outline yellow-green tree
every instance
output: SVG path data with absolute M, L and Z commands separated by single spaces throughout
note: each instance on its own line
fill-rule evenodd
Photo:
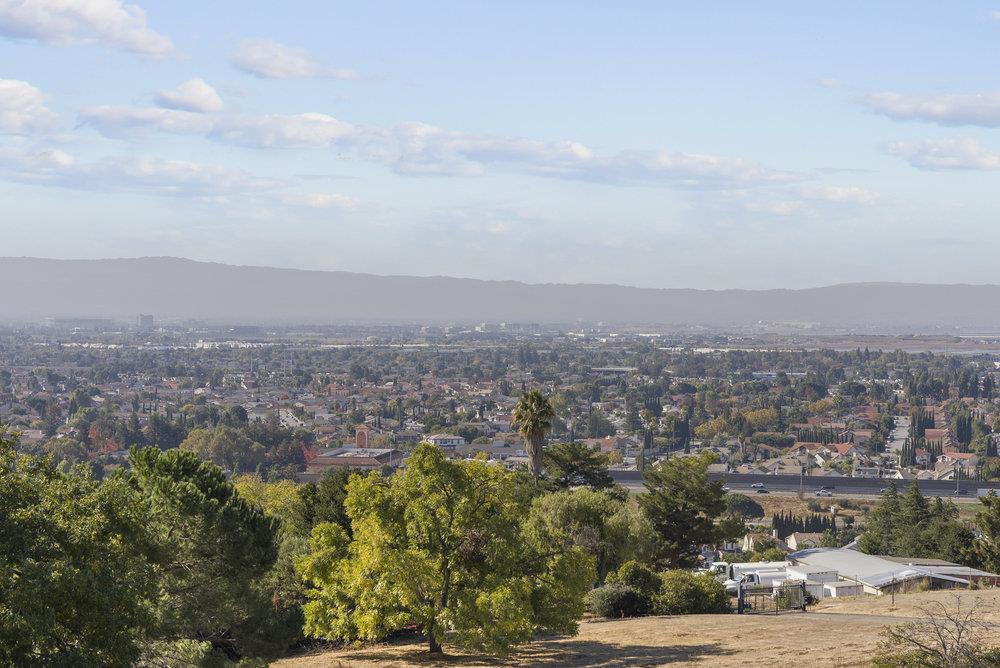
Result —
M 312 636 L 345 640 L 375 640 L 414 622 L 426 632 L 431 652 L 439 652 L 445 640 L 464 647 L 500 654 L 529 639 L 537 629 L 573 634 L 583 610 L 583 596 L 594 580 L 594 561 L 577 546 L 545 545 L 523 530 L 522 521 L 529 510 L 513 474 L 483 461 L 452 462 L 437 448 L 423 443 L 412 452 L 405 469 L 387 479 L 376 474 L 352 477 L 347 488 L 346 506 L 354 538 L 332 522 L 318 525 L 312 532 L 309 555 L 298 563 L 300 574 L 311 584 L 305 609 L 306 632 Z

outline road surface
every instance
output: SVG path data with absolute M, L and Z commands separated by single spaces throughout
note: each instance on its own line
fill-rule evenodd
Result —
M 853 494 L 876 495 L 893 481 L 901 492 L 911 481 L 868 478 L 752 474 L 719 474 L 709 473 L 710 479 L 722 479 L 731 489 L 755 493 L 750 484 L 763 483 L 766 489 L 772 492 L 785 492 L 796 493 L 800 490 L 809 495 L 814 495 L 816 491 L 825 486 L 831 488 L 835 495 Z M 957 484 L 953 481 L 935 481 L 921 480 L 916 483 L 924 496 L 938 496 L 975 498 L 979 489 L 995 489 L 1000 495 L 1000 481 L 988 481 L 962 480 Z M 641 475 L 636 471 L 610 471 L 612 477 L 620 484 L 633 489 L 642 487 Z

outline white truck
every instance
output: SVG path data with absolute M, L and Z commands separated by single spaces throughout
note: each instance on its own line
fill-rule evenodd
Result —
M 735 596 L 738 592 L 740 587 L 755 587 L 759 586 L 766 587 L 772 587 L 777 584 L 781 584 L 786 578 L 786 573 L 784 569 L 778 570 L 764 570 L 745 572 L 741 574 L 738 578 L 727 579 L 724 583 L 727 593 Z
M 724 562 L 712 562 L 704 572 L 712 572 L 718 580 L 737 579 L 740 574 L 748 572 L 755 572 L 763 570 L 769 571 L 774 570 L 785 570 L 790 564 L 786 561 L 775 561 L 771 562 L 738 562 L 734 563 Z
M 747 586 L 761 585 L 768 586 L 776 584 L 786 579 L 789 563 L 785 561 L 775 562 L 745 562 L 739 563 L 713 562 L 705 571 L 713 573 L 717 580 L 722 581 L 728 592 L 732 594 L 736 594 L 740 584 Z

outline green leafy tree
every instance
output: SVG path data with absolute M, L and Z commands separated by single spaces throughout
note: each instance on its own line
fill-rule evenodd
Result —
M 646 471 L 643 479 L 648 492 L 638 498 L 638 503 L 650 521 L 657 535 L 659 557 L 670 568 L 686 568 L 696 564 L 700 545 L 715 544 L 726 538 L 734 538 L 738 527 L 733 522 L 722 528 L 717 522 L 727 507 L 721 482 L 708 480 L 708 466 L 716 460 L 712 454 L 704 453 L 697 456 L 672 458 Z
M 555 413 L 548 399 L 539 390 L 531 390 L 520 397 L 512 412 L 512 420 L 517 426 L 519 432 L 524 437 L 528 450 L 530 471 L 536 479 L 541 475 L 543 463 L 543 448 L 546 434 L 550 431 Z
M 236 472 L 253 472 L 264 462 L 266 450 L 262 444 L 255 442 L 239 431 L 229 426 L 220 426 L 210 429 L 194 429 L 180 445 L 182 449 L 194 451 L 200 457 L 213 462 L 226 469 Z
M 141 497 L 145 513 L 158 592 L 153 608 L 155 619 L 153 636 L 163 641 L 197 640 L 210 643 L 217 653 L 237 657 L 260 645 L 254 635 L 261 632 L 260 626 L 247 624 L 271 603 L 255 585 L 275 561 L 278 522 L 242 498 L 217 465 L 200 460 L 193 452 L 182 450 L 162 452 L 153 447 L 131 451 L 131 483 Z
M 984 570 L 995 573 L 1000 572 L 1000 499 L 994 490 L 987 495 L 979 498 L 981 507 L 976 516 L 976 524 L 979 530 L 979 537 L 968 548 L 969 563 L 974 563 Z
M 593 557 L 596 567 L 596 583 L 601 584 L 607 573 L 629 559 L 648 557 L 651 547 L 649 538 L 651 533 L 647 519 L 627 502 L 611 494 L 583 488 L 570 491 L 561 491 L 540 496 L 533 501 L 526 528 L 537 543 L 555 545 L 565 550 L 577 545 Z
M 578 442 L 559 443 L 544 449 L 544 467 L 546 476 L 550 483 L 558 488 L 564 489 L 577 486 L 587 486 L 597 490 L 614 486 L 614 481 L 608 471 L 609 458 L 600 451 Z
M 431 652 L 439 652 L 446 637 L 460 646 L 501 654 L 517 644 L 529 640 L 536 629 L 574 633 L 583 610 L 582 597 L 594 579 L 593 560 L 580 548 L 541 544 L 521 528 L 528 509 L 517 492 L 514 475 L 480 460 L 453 463 L 437 448 L 423 443 L 414 449 L 405 469 L 386 479 L 376 474 L 352 477 L 347 487 L 346 509 L 351 521 L 353 540 L 336 523 L 319 524 L 312 533 L 310 554 L 299 563 L 300 573 L 312 584 L 305 609 L 307 634 L 344 640 L 376 640 L 409 623 L 418 623 L 427 635 Z
M 304 527 L 307 534 L 315 526 L 321 523 L 330 522 L 339 525 L 350 537 L 351 533 L 351 523 L 345 508 L 347 487 L 352 472 L 346 469 L 337 469 L 328 472 L 317 482 L 312 482 L 299 486 L 298 491 L 301 501 L 302 516 L 297 521 L 298 526 Z
M 898 495 L 892 487 L 884 493 L 880 502 L 869 515 L 866 531 L 859 540 L 859 546 L 865 553 L 928 558 L 938 558 L 956 562 L 975 563 L 967 561 L 974 536 L 969 528 L 959 521 L 957 508 L 952 501 L 938 498 L 931 503 L 921 494 L 916 484 L 911 484 L 903 495 Z
M 131 493 L 119 475 L 98 485 L 82 467 L 67 474 L 60 473 L 49 460 L 15 454 L 13 441 L 0 434 L 0 665 L 130 666 L 138 658 L 143 637 L 151 622 L 145 604 L 153 594 L 148 566 L 138 546 L 144 523 Z
M 869 514 L 866 521 L 866 531 L 859 537 L 859 546 L 862 551 L 869 554 L 891 554 L 896 534 L 899 529 L 896 522 L 900 511 L 900 499 L 895 484 L 890 482 L 885 491 L 881 494 L 879 502 Z

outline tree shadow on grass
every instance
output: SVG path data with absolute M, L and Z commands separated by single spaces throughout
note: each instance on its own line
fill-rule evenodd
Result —
M 596 641 L 567 639 L 563 640 L 540 640 L 519 648 L 512 656 L 501 658 L 470 654 L 455 654 L 435 655 L 417 649 L 417 645 L 382 645 L 344 653 L 339 656 L 348 666 L 353 661 L 363 661 L 391 667 L 415 665 L 424 666 L 538 666 L 552 668 L 592 667 L 601 668 L 629 668 L 635 666 L 654 666 L 731 655 L 732 651 L 715 644 L 695 644 L 651 646 L 632 644 L 621 645 Z
M 658 666 L 683 661 L 692 661 L 703 658 L 724 656 L 733 653 L 715 644 L 664 645 L 617 644 L 588 640 L 566 640 L 561 642 L 544 642 L 534 643 L 522 649 L 516 656 L 517 661 L 523 665 L 542 666 L 553 668 L 589 667 L 604 668 L 625 668 L 635 666 Z

